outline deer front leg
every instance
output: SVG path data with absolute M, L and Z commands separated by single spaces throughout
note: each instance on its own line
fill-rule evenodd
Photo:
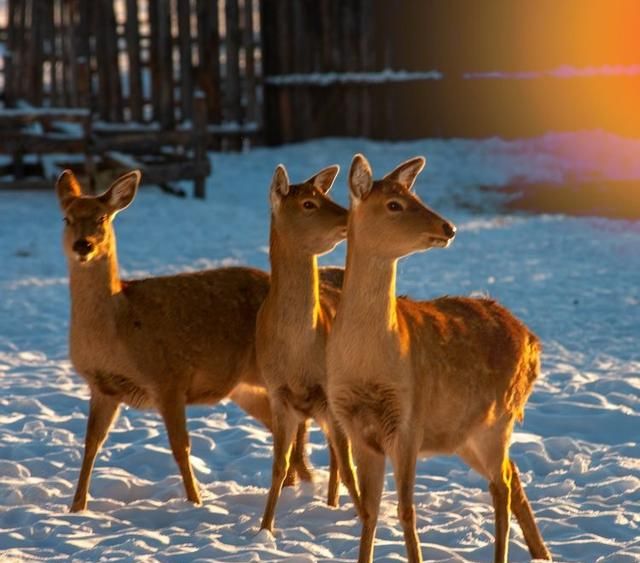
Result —
M 353 442 L 354 457 L 357 465 L 357 473 L 360 489 L 362 529 L 360 542 L 358 563 L 372 563 L 374 542 L 381 497 L 384 481 L 385 457 L 364 445 Z
M 93 390 L 91 394 L 83 460 L 74 498 L 70 508 L 70 512 L 77 512 L 86 509 L 88 492 L 91 474 L 97 454 L 102 446 L 118 413 L 119 401 L 114 398 Z
M 284 405 L 274 401 L 272 412 L 273 416 L 273 452 L 272 481 L 261 524 L 261 528 L 272 532 L 276 506 L 289 467 L 291 452 L 297 425 L 296 415 Z
M 403 530 L 407 553 L 408 563 L 422 563 L 421 549 L 416 527 L 416 517 L 414 501 L 414 490 L 417 455 L 413 443 L 406 440 L 398 443 L 392 460 L 398 498 L 398 516 Z
M 189 458 L 190 452 L 190 441 L 187 429 L 184 399 L 175 392 L 162 399 L 159 410 L 164 420 L 168 435 L 169 441 L 173 454 L 182 476 L 187 498 L 191 502 L 197 505 L 201 504 L 201 497 L 198 489 L 198 485 L 193 473 Z
M 509 460 L 511 468 L 511 508 L 521 528 L 532 558 L 534 559 L 551 560 L 551 554 L 546 546 L 536 523 L 535 518 L 527 497 L 520 480 L 518 468 L 513 460 Z

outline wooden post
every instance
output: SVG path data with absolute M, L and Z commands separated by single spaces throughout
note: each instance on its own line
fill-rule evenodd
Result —
M 173 84 L 173 66 L 170 4 L 169 0 L 156 0 L 157 10 L 157 35 L 158 65 L 157 69 L 159 76 L 159 84 L 160 90 L 159 95 L 160 111 L 159 113 L 161 126 L 166 129 L 172 128 L 175 122 L 174 107 Z
M 375 48 L 374 41 L 374 18 L 371 9 L 360 9 L 360 42 L 359 49 L 361 68 L 362 72 L 368 72 L 374 70 L 374 52 Z M 361 135 L 365 137 L 370 137 L 372 133 L 372 120 L 371 85 L 365 83 L 362 87 L 360 101 L 360 109 Z
M 76 45 L 74 34 L 75 28 L 73 20 L 74 14 L 72 10 L 72 0 L 62 0 L 61 20 L 61 24 L 63 55 L 63 74 L 65 98 L 65 105 L 72 107 L 78 107 L 78 80 L 76 64 L 76 53 L 75 49 Z
M 191 40 L 190 19 L 191 15 L 190 4 L 190 0 L 177 0 L 178 32 L 180 63 L 180 87 L 181 120 L 187 120 L 192 118 L 192 98 L 193 94 L 192 73 Z
M 240 125 L 241 117 L 240 82 L 239 63 L 239 54 L 240 40 L 238 0 L 225 0 L 225 7 L 226 33 L 225 43 L 226 49 L 226 72 L 225 76 L 226 84 L 226 100 L 227 117 L 230 122 Z M 238 143 L 238 139 L 234 137 L 233 144 L 235 148 L 239 148 Z
M 129 106 L 132 120 L 138 122 L 143 121 L 143 101 L 141 75 L 140 42 L 138 5 L 138 0 L 126 0 L 126 12 L 125 31 L 129 69 Z
M 204 93 L 200 90 L 196 90 L 194 97 L 194 114 L 193 118 L 194 150 L 194 160 L 197 168 L 207 160 L 206 145 L 207 107 Z M 194 181 L 194 197 L 204 199 L 206 195 L 206 177 L 197 171 Z
M 243 32 L 243 40 L 245 52 L 245 85 L 247 104 L 245 115 L 245 121 L 250 122 L 256 122 L 257 118 L 256 97 L 255 63 L 254 60 L 254 31 L 253 4 L 253 0 L 245 0 L 244 7 Z
M 13 19 L 13 15 L 17 9 L 17 4 L 16 0 L 9 0 L 8 5 L 7 51 L 4 58 L 5 70 L 5 83 L 4 87 L 5 95 L 5 102 L 8 108 L 14 107 L 15 101 L 15 79 L 14 75 L 15 47 L 15 42 L 16 28 Z
M 205 92 L 208 114 L 208 122 L 216 124 L 220 124 L 222 113 L 221 109 L 220 80 L 220 40 L 219 31 L 218 0 L 197 0 L 198 40 L 198 57 L 199 61 L 197 87 Z
M 43 70 L 43 44 L 42 37 L 43 21 L 46 16 L 46 6 L 43 0 L 32 0 L 31 31 L 29 42 L 29 61 L 27 70 L 29 78 L 29 89 L 27 93 L 28 100 L 34 105 L 41 106 L 43 98 L 43 82 L 42 78 Z

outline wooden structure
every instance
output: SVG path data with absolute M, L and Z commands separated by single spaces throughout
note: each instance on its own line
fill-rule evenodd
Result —
M 262 0 L 263 50 L 265 97 L 265 135 L 269 143 L 298 141 L 319 136 L 361 136 L 392 140 L 431 137 L 524 137 L 556 130 L 603 129 L 630 136 L 640 135 L 640 112 L 636 111 L 640 93 L 640 51 L 638 47 L 639 0 L 617 0 L 613 3 L 594 0 L 539 0 L 535 2 L 447 0 L 320 0 L 314 3 L 291 0 Z
M 258 104 L 259 97 L 256 56 L 259 45 L 259 20 L 254 0 L 8 0 L 8 17 L 3 60 L 4 86 L 2 93 L 5 110 L 0 109 L 0 151 L 14 155 L 16 182 L 29 170 L 20 164 L 31 154 L 38 155 L 51 152 L 82 153 L 86 163 L 128 166 L 141 166 L 147 182 L 167 183 L 188 178 L 195 181 L 195 194 L 203 198 L 205 180 L 210 170 L 205 147 L 238 149 L 260 131 Z M 76 128 L 80 113 L 85 116 L 88 111 L 90 123 Z M 37 183 L 30 177 L 25 184 L 33 187 Z M 57 150 L 55 141 L 68 140 Z M 43 182 L 50 187 L 49 176 Z

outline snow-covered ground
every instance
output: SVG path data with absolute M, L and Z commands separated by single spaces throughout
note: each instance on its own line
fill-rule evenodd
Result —
M 580 133 L 517 141 L 428 140 L 393 144 L 356 140 L 326 140 L 241 154 L 212 155 L 213 173 L 206 202 L 174 199 L 150 187 L 116 220 L 121 266 L 127 276 L 136 277 L 235 264 L 267 267 L 267 187 L 275 164 L 284 161 L 294 182 L 335 161 L 344 167 L 334 189 L 336 199 L 346 203 L 345 172 L 355 151 L 367 154 L 378 177 L 409 156 L 424 153 L 429 162 L 416 187 L 425 201 L 458 225 L 459 234 L 451 248 L 409 257 L 399 267 L 399 291 L 424 299 L 444 294 L 490 294 L 512 309 L 544 340 L 543 375 L 532 394 L 523 425 L 516 430 L 512 450 L 543 533 L 557 561 L 629 563 L 640 559 L 640 222 L 499 213 L 487 204 L 477 185 L 502 183 L 517 175 L 535 181 L 560 181 L 566 177 L 640 178 L 640 142 L 601 133 Z M 53 193 L 0 193 L 0 561 L 35 561 L 353 561 L 357 553 L 359 525 L 345 490 L 339 510 L 325 506 L 328 456 L 318 431 L 312 431 L 310 453 L 317 482 L 285 491 L 278 507 L 275 537 L 257 533 L 270 476 L 270 435 L 231 403 L 188 411 L 195 470 L 203 488 L 204 506 L 194 507 L 187 503 L 161 420 L 155 413 L 124 409 L 96 464 L 87 512 L 67 513 L 79 471 L 87 409 L 87 390 L 67 360 L 68 294 L 65 263 L 60 249 L 61 217 Z M 439 457 L 419 463 L 416 495 L 419 529 L 427 561 L 488 561 L 492 559 L 492 508 L 484 481 L 455 458 Z M 377 561 L 399 561 L 405 558 L 402 534 L 396 518 L 394 484 L 388 472 L 376 547 Z M 528 561 L 528 553 L 516 522 L 511 533 L 511 561 Z M 343 245 L 323 262 L 342 264 Z

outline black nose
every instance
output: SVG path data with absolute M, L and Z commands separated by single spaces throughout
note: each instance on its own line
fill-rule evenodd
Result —
M 78 254 L 82 256 L 86 256 L 93 248 L 93 244 L 86 239 L 80 239 L 75 242 L 73 246 L 73 250 Z
M 449 223 L 443 223 L 443 229 L 445 236 L 450 237 L 448 238 L 453 238 L 456 232 L 456 227 Z

